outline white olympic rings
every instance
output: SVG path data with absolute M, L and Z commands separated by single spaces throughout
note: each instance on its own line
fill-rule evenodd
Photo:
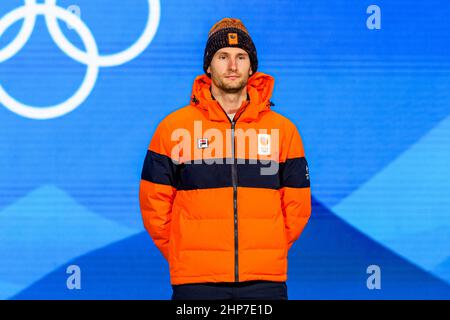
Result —
M 82 84 L 73 96 L 60 104 L 43 107 L 35 107 L 21 103 L 9 95 L 0 83 L 0 103 L 13 112 L 24 117 L 39 120 L 55 118 L 66 114 L 77 108 L 90 94 L 97 79 L 99 67 L 109 67 L 123 64 L 133 59 L 146 49 L 154 37 L 158 28 L 160 17 L 160 0 L 148 0 L 149 10 L 148 19 L 144 31 L 136 42 L 127 49 L 118 53 L 107 55 L 99 55 L 97 44 L 90 30 L 78 16 L 56 5 L 56 0 L 47 0 L 42 4 L 37 4 L 35 0 L 26 0 L 24 5 L 10 12 L 0 19 L 0 36 L 12 25 L 20 19 L 25 19 L 22 27 L 15 39 L 4 48 L 0 50 L 0 63 L 6 61 L 12 57 L 25 46 L 33 31 L 37 15 L 43 15 L 50 34 L 57 45 L 63 52 L 73 59 L 87 66 L 87 71 Z M 80 50 L 68 41 L 59 27 L 56 19 L 61 19 L 71 26 L 79 35 L 86 49 L 86 53 Z

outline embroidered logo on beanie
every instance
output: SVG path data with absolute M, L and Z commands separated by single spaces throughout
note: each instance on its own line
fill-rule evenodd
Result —
M 238 44 L 238 34 L 236 33 L 228 33 L 228 44 L 230 45 L 234 45 Z

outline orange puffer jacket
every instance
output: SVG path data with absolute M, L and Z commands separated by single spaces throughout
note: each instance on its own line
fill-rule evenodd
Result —
M 311 214 L 311 199 L 309 173 L 301 138 L 296 127 L 290 120 L 271 109 L 272 104 L 270 100 L 274 84 L 274 78 L 259 71 L 249 78 L 247 86 L 247 98 L 231 121 L 217 101 L 210 95 L 211 79 L 204 75 L 198 76 L 194 82 L 190 104 L 169 114 L 159 123 L 149 146 L 142 171 L 139 198 L 144 225 L 157 246 L 169 263 L 171 285 L 205 282 L 238 282 L 254 280 L 287 281 L 287 252 L 301 234 Z

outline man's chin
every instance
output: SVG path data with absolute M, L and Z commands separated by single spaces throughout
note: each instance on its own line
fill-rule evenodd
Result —
M 245 84 L 243 83 L 237 83 L 235 84 L 224 84 L 222 88 L 225 92 L 234 93 L 241 91 L 245 86 Z
M 223 91 L 229 93 L 237 93 L 241 91 L 244 87 L 238 86 L 240 87 L 226 87 L 222 88 Z

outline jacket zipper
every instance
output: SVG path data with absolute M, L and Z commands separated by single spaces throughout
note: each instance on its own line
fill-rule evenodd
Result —
M 235 155 L 235 122 L 234 117 L 231 123 L 231 127 L 232 149 L 232 156 L 233 160 L 231 170 L 232 168 L 232 175 L 233 195 L 234 217 L 234 227 L 235 249 L 235 282 L 239 282 L 238 253 L 238 224 L 237 201 L 237 167 Z
M 239 282 L 239 267 L 238 244 L 238 223 L 237 200 L 237 167 L 235 151 L 235 125 L 237 118 L 235 119 L 233 116 L 233 120 L 230 120 L 225 110 L 221 107 L 227 118 L 231 124 L 231 131 L 232 153 L 232 175 L 233 197 L 234 224 L 234 234 L 235 260 L 234 266 L 235 278 L 235 282 Z

